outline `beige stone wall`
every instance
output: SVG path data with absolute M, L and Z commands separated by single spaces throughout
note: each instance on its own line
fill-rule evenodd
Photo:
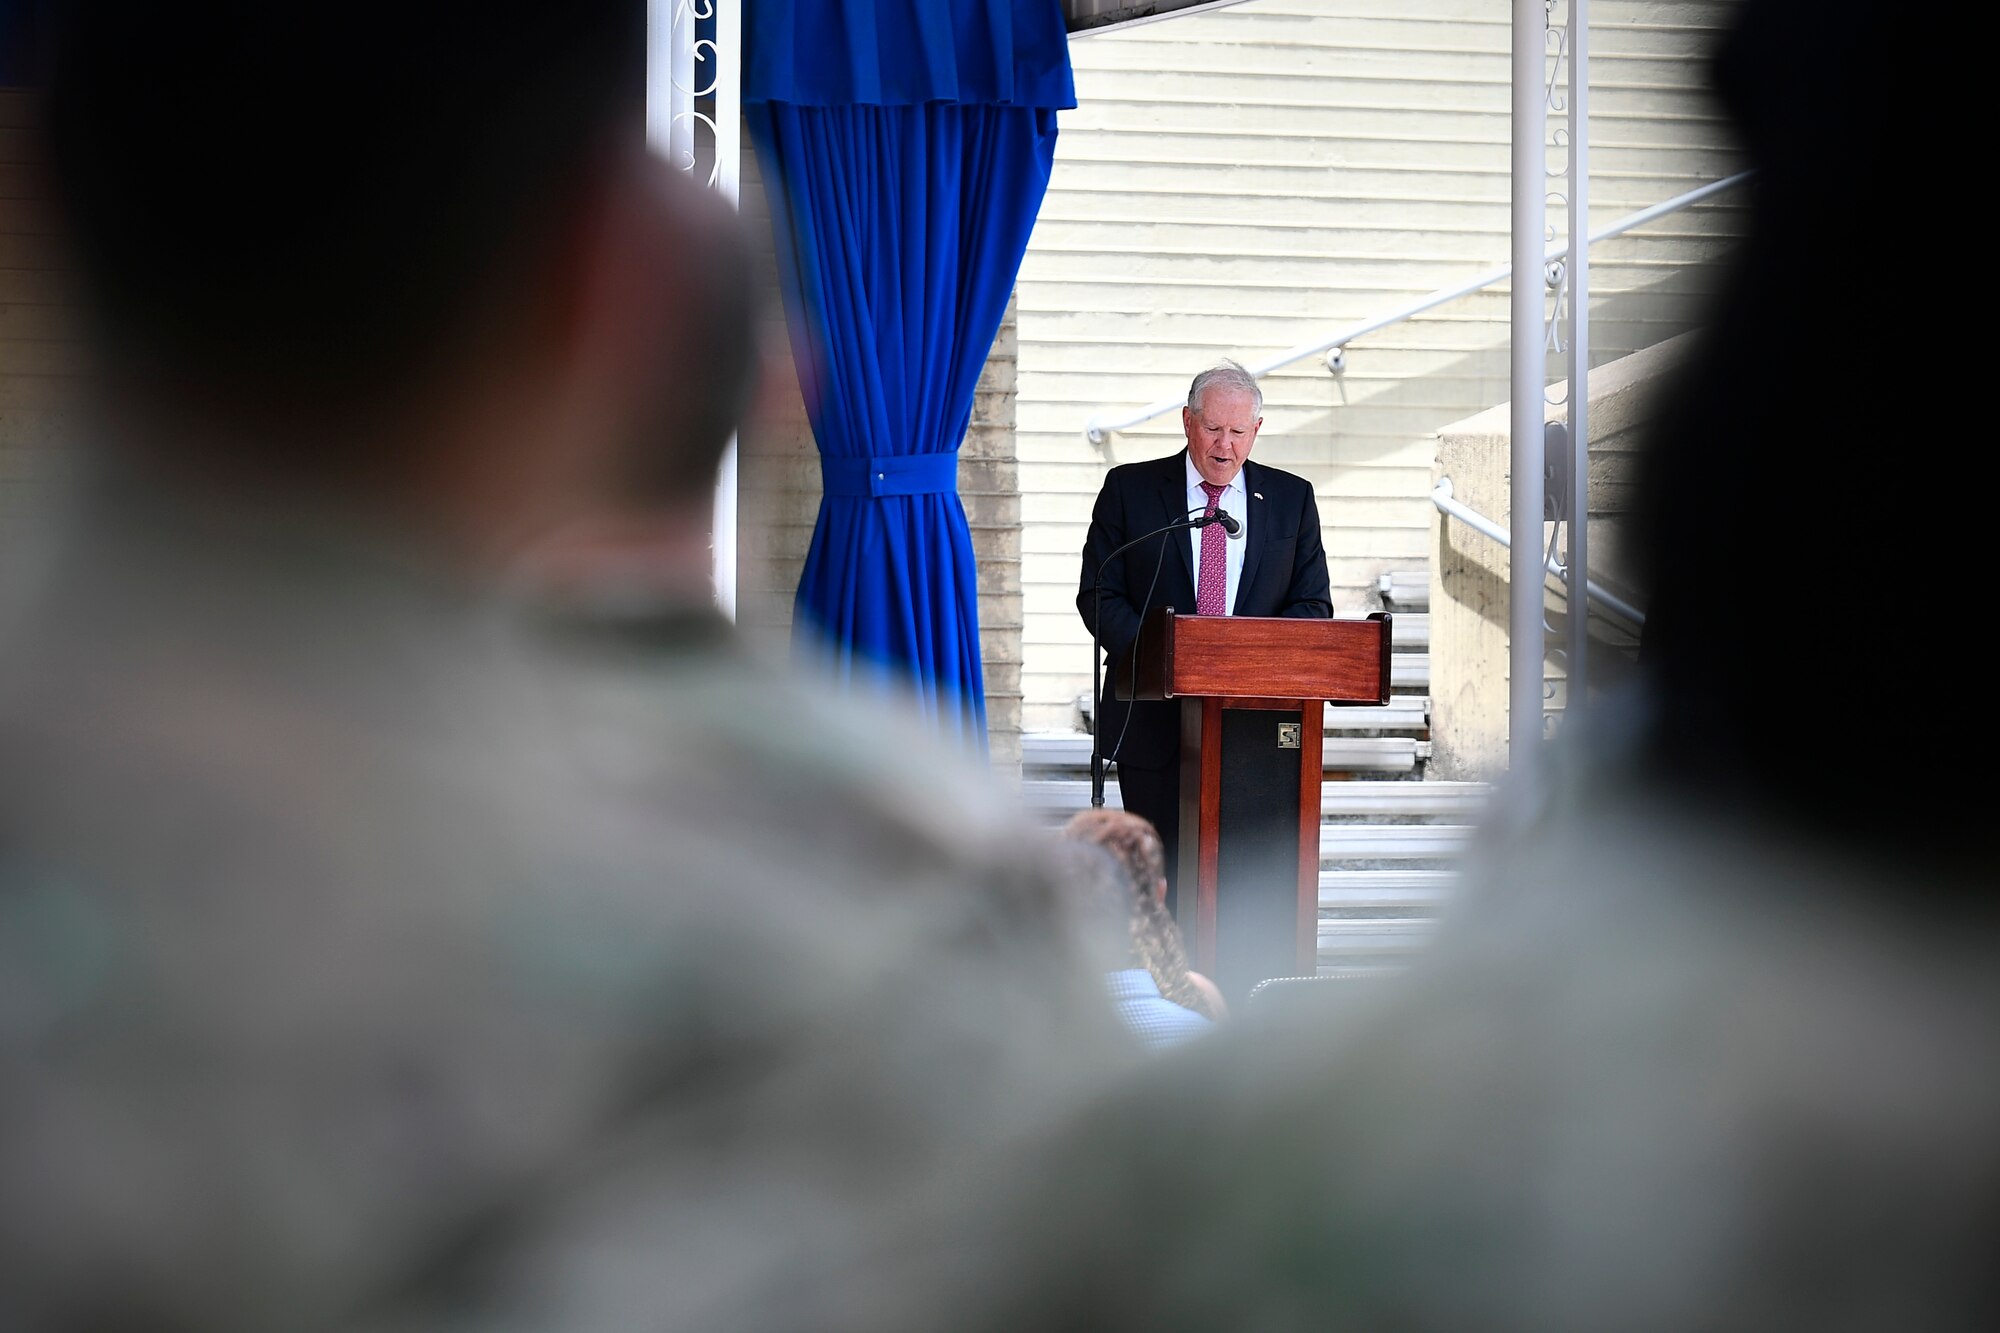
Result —
M 1022 610 L 1020 579 L 1021 498 L 1015 437 L 1017 325 L 1016 305 L 1011 299 L 977 388 L 971 422 L 960 453 L 959 490 L 969 523 L 978 567 L 978 601 L 989 742 L 993 763 L 1004 772 L 1019 774 L 1021 712 Z
M 1430 662 L 1432 707 L 1430 776 L 1443 779 L 1495 780 L 1507 769 L 1510 695 L 1509 549 L 1433 506 L 1430 523 L 1431 553 Z M 1655 389 L 1696 335 L 1685 334 L 1591 371 L 1588 382 L 1590 435 L 1587 534 L 1590 580 L 1626 604 L 1645 610 L 1628 559 L 1635 470 Z M 1511 443 L 1510 406 L 1504 403 L 1440 430 L 1432 483 L 1449 478 L 1453 499 L 1510 531 Z M 1629 666 L 1636 638 L 1633 625 L 1614 614 L 1592 610 L 1589 683 L 1594 692 L 1619 683 Z M 1560 658 L 1544 653 L 1545 733 L 1553 731 L 1574 687 Z M 1570 603 L 1562 584 L 1553 577 L 1545 581 L 1545 604 L 1554 647 L 1565 644 Z M 1567 385 L 1558 381 L 1547 396 L 1566 402 Z M 1545 416 L 1558 421 L 1565 413 L 1552 405 Z M 1543 524 L 1544 549 L 1553 525 Z
M 1172 415 L 1133 429 L 1099 450 L 1083 438 L 1087 420 L 1181 394 L 1197 369 L 1226 354 L 1251 364 L 1509 262 L 1511 15 L 1491 0 L 1430 0 L 1415 6 L 1360 0 L 1258 0 L 1070 41 L 1080 105 L 1061 116 L 1056 171 L 1018 282 L 1020 325 L 1018 429 L 1023 493 L 1024 721 L 1029 730 L 1079 726 L 1076 700 L 1090 689 L 1090 643 L 1073 606 L 1088 510 L 1108 466 L 1181 448 Z M 1305 474 L 1317 488 L 1338 614 L 1373 610 L 1380 573 L 1422 567 L 1430 557 L 1429 490 L 1437 431 L 1508 397 L 1509 294 L 1504 283 L 1355 341 L 1338 378 L 1310 358 L 1271 375 L 1259 459 Z M 1735 7 L 1727 0 L 1595 0 L 1592 6 L 1592 223 L 1598 227 L 1741 169 L 1742 161 L 1705 89 L 1701 59 Z M 1709 265 L 1741 229 L 1742 200 L 1725 195 L 1593 248 L 1593 364 L 1601 364 L 1685 330 L 1715 281 Z
M 793 602 L 821 499 L 818 454 L 804 406 L 782 307 L 769 206 L 754 153 L 746 148 L 742 160 L 740 206 L 756 250 L 764 368 L 762 388 L 738 436 L 738 622 L 759 648 L 776 655 L 788 654 Z

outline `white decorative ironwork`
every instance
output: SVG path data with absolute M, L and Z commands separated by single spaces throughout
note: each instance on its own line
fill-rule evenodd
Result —
M 646 126 L 648 143 L 673 167 L 705 180 L 706 185 L 734 205 L 739 202 L 740 170 L 741 41 L 743 0 L 647 0 L 647 89 Z M 718 607 L 732 620 L 736 614 L 737 450 L 732 440 L 721 463 L 717 487 L 712 550 Z
M 1568 181 L 1574 163 L 1571 126 L 1556 118 L 1569 116 L 1569 100 L 1564 91 L 1572 40 L 1567 26 L 1557 26 L 1556 15 L 1559 0 L 1545 0 L 1545 76 L 1542 93 L 1551 129 L 1544 147 L 1549 156 L 1544 174 L 1553 182 Z M 1545 265 L 1544 280 L 1550 294 L 1545 321 L 1545 347 L 1558 371 L 1567 345 L 1563 335 L 1568 311 L 1568 265 L 1558 258 Z M 1558 219 L 1568 220 L 1569 195 L 1565 189 L 1551 187 L 1545 192 L 1546 218 L 1544 241 L 1553 248 L 1559 241 Z M 1565 400 L 1554 384 L 1567 382 L 1561 378 L 1544 387 L 1543 397 L 1550 404 L 1559 405 Z
M 666 143 L 660 146 L 673 166 L 694 175 L 705 158 L 709 165 L 705 184 L 714 189 L 721 181 L 720 131 L 713 104 L 723 74 L 716 39 L 699 35 L 701 23 L 716 19 L 716 0 L 676 0 L 667 25 L 668 58 L 664 90 L 670 107 L 665 115 Z
M 1572 163 L 1564 78 L 1570 46 L 1567 24 L 1558 22 L 1558 0 L 1545 0 L 1545 68 L 1544 95 L 1548 128 L 1545 144 L 1545 173 L 1551 184 L 1545 195 L 1546 215 L 1545 240 L 1553 246 L 1559 235 L 1558 227 L 1567 225 L 1569 197 L 1561 185 L 1569 181 Z M 1545 374 L 1552 377 L 1544 382 L 1541 395 L 1544 402 L 1559 407 L 1571 388 L 1563 376 L 1565 298 L 1567 293 L 1567 265 L 1551 264 L 1544 267 L 1548 296 L 1544 324 Z M 1544 515 L 1553 517 L 1543 566 L 1562 570 L 1557 555 L 1568 506 L 1568 495 L 1544 493 Z M 1548 598 L 1541 597 L 1542 662 L 1558 661 L 1565 671 L 1570 666 L 1567 645 L 1549 618 Z M 1544 433 L 1544 484 L 1564 475 L 1564 470 L 1547 466 L 1548 434 Z M 1543 671 L 1544 703 L 1554 698 L 1554 682 Z M 1545 737 L 1558 726 L 1545 712 L 1542 720 Z
M 1545 0 L 1546 106 L 1553 122 L 1547 142 L 1553 158 L 1548 177 L 1565 182 L 1566 189 L 1550 188 L 1547 202 L 1560 206 L 1566 237 L 1585 239 L 1565 255 L 1572 263 L 1550 263 L 1546 275 L 1550 298 L 1547 315 L 1545 349 L 1554 363 L 1546 368 L 1555 381 L 1544 386 L 1544 402 L 1563 410 L 1563 465 L 1549 469 L 1566 493 L 1545 497 L 1546 511 L 1552 518 L 1546 562 L 1569 591 L 1567 628 L 1560 634 L 1544 615 L 1544 661 L 1558 663 L 1570 683 L 1559 714 L 1545 716 L 1545 726 L 1555 731 L 1581 720 L 1588 700 L 1588 622 L 1594 591 L 1588 581 L 1587 513 L 1588 469 L 1589 267 L 1588 0 Z M 1554 243 L 1556 208 L 1550 208 L 1546 236 Z M 1546 681 L 1547 698 L 1554 699 L 1554 681 Z M 1563 10 L 1563 23 L 1556 23 L 1559 2 Z

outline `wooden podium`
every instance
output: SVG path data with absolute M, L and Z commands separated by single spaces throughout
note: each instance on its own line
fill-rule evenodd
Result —
M 1213 978 L 1232 1002 L 1240 1002 L 1258 981 L 1274 976 L 1316 973 L 1324 705 L 1386 705 L 1390 692 L 1391 615 L 1379 612 L 1359 620 L 1176 615 L 1169 606 L 1147 615 L 1134 649 L 1134 700 L 1181 700 L 1181 803 L 1177 914 L 1193 967 Z

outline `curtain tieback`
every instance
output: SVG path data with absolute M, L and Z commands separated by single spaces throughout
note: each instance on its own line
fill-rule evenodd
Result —
M 821 457 L 823 492 L 824 496 L 871 497 L 956 492 L 958 454 L 954 451 L 904 456 L 868 457 Z

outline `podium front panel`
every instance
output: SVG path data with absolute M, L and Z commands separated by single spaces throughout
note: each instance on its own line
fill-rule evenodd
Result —
M 1216 982 L 1232 1005 L 1240 1005 L 1257 982 L 1272 976 L 1296 975 L 1298 954 L 1300 753 L 1295 739 L 1289 747 L 1281 739 L 1281 726 L 1302 727 L 1303 711 L 1231 708 L 1222 709 L 1214 937 Z

